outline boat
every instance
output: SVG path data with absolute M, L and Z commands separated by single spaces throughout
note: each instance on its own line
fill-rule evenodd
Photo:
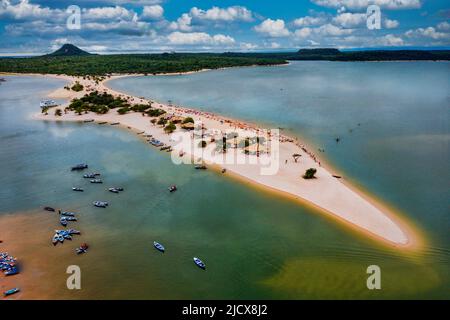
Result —
M 16 266 L 12 266 L 14 267 L 11 267 L 4 272 L 5 275 L 8 276 L 15 275 L 19 273 L 19 271 L 17 267 Z
M 43 100 L 40 102 L 40 106 L 42 110 L 43 109 L 57 106 L 58 104 L 53 100 Z
M 119 193 L 119 190 L 116 188 L 108 188 L 108 192 L 109 191 L 113 193 Z
M 173 185 L 171 186 L 167 189 L 171 192 L 173 192 L 177 190 L 177 189 L 176 185 Z
M 69 224 L 68 223 L 66 219 L 61 218 L 60 220 L 60 224 L 65 227 Z
M 51 207 L 46 206 L 45 208 L 44 206 L 44 210 L 52 212 L 55 212 L 55 209 Z
M 83 122 L 87 123 L 92 122 L 94 122 L 94 119 L 85 119 Z
M 76 248 L 76 252 L 77 254 L 81 254 L 86 253 L 88 248 L 89 248 L 88 244 L 84 243 L 82 243 L 79 248 Z
M 109 122 L 103 121 L 102 122 L 98 122 L 99 125 L 107 124 Z
M 200 170 L 205 170 L 208 168 L 204 165 L 195 165 L 195 169 Z
M 72 189 L 73 191 L 82 192 L 85 190 L 79 187 L 73 187 Z
M 114 122 L 109 125 L 118 125 L 121 123 L 119 122 Z
M 83 170 L 89 167 L 88 166 L 87 164 L 78 164 L 74 166 L 70 169 L 73 171 Z
M 61 212 L 60 210 L 59 214 L 63 216 L 70 217 L 74 217 L 76 213 L 74 212 L 69 212 L 63 211 Z
M 89 181 L 94 184 L 100 184 L 104 182 L 100 179 L 93 179 Z
M 20 291 L 20 289 L 18 288 L 12 288 L 14 289 L 10 289 L 6 291 L 3 293 L 5 297 L 6 296 L 12 295 Z
M 89 174 L 85 174 L 84 173 L 83 178 L 95 179 L 98 176 L 100 176 L 100 173 L 87 173 Z
M 224 167 L 221 172 L 224 173 L 226 173 L 226 169 Z
M 59 242 L 58 237 L 58 235 L 54 235 L 52 239 L 52 243 L 54 246 Z
M 124 191 L 124 188 L 122 187 L 115 187 L 116 190 L 120 191 Z
M 102 201 L 95 201 L 94 200 L 93 205 L 97 207 L 106 208 L 108 206 L 108 202 Z
M 155 241 L 154 240 L 153 244 L 156 249 L 161 252 L 165 252 L 165 249 L 163 245 Z
M 341 179 L 342 177 L 343 176 L 336 175 L 332 175 L 334 178 Z
M 206 266 L 199 258 L 195 257 L 194 256 L 193 260 L 196 265 L 200 268 L 204 270 L 206 269 Z
M 67 230 L 63 230 L 66 232 L 70 234 L 70 235 L 77 234 L 75 235 L 80 235 L 81 233 L 80 231 L 73 229 L 69 229 Z

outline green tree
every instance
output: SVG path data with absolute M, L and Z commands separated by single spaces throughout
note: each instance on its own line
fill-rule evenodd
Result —
M 166 127 L 165 125 L 164 131 L 169 134 L 175 131 L 176 129 L 176 125 L 172 122 L 170 122 Z
M 310 168 L 306 170 L 304 175 L 303 176 L 304 179 L 311 179 L 316 178 L 315 175 L 317 171 L 318 170 L 314 168 Z

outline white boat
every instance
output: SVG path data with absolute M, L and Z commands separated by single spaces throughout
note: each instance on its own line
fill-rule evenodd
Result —
M 40 102 L 40 106 L 43 110 L 45 108 L 54 107 L 58 105 L 54 100 L 43 100 Z

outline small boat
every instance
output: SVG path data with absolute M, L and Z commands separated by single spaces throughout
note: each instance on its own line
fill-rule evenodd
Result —
M 194 256 L 193 260 L 196 265 L 200 268 L 204 270 L 206 269 L 206 266 L 199 258 L 195 257 Z
M 89 174 L 85 174 L 84 173 L 83 178 L 95 179 L 98 176 L 100 176 L 100 173 L 87 173 Z
M 124 191 L 124 188 L 122 187 L 115 187 L 116 190 L 120 191 Z
M 44 206 L 44 210 L 52 212 L 55 212 L 55 209 L 51 207 L 46 206 L 45 208 Z
M 8 290 L 3 293 L 5 297 L 6 296 L 12 295 L 20 291 L 20 289 L 18 288 L 15 288 Z
M 195 169 L 198 170 L 205 170 L 208 168 L 204 165 L 195 165 Z
M 100 184 L 104 182 L 100 179 L 93 179 L 89 181 L 91 182 L 90 183 L 96 184 Z
M 153 244 L 155 248 L 161 252 L 165 253 L 163 252 L 165 252 L 165 249 L 163 245 L 155 241 L 154 240 Z
M 64 237 L 59 235 L 58 237 L 58 241 L 62 243 L 64 242 Z
M 119 193 L 119 190 L 115 188 L 108 188 L 108 192 L 109 191 L 113 193 Z
M 173 192 L 177 190 L 177 189 L 176 185 L 173 185 L 171 186 L 167 189 L 171 192 Z
M 94 200 L 93 205 L 97 207 L 106 208 L 108 206 L 108 202 L 102 201 L 95 201 Z
M 73 191 L 82 192 L 85 190 L 79 187 L 73 187 L 72 189 Z
M 73 229 L 68 229 L 66 232 L 71 235 L 76 234 L 76 235 L 80 235 L 81 233 L 80 231 Z
M 9 276 L 18 274 L 19 272 L 18 268 L 15 266 L 14 266 L 10 268 L 6 271 L 3 273 L 7 276 Z
M 85 123 L 94 122 L 94 119 L 85 119 L 83 122 Z
M 343 176 L 336 175 L 332 175 L 334 178 L 341 179 L 342 177 Z
M 59 236 L 58 235 L 54 235 L 52 239 L 52 243 L 54 246 L 59 242 L 58 238 Z
M 80 164 L 73 166 L 71 169 L 72 171 L 76 171 L 83 170 L 88 168 L 88 165 L 86 164 Z
M 76 213 L 74 212 L 69 212 L 63 211 L 61 212 L 60 210 L 59 214 L 63 216 L 70 217 L 74 217 Z
M 42 100 L 40 103 L 40 107 L 43 109 L 57 106 L 58 104 L 53 100 Z
M 103 122 L 98 122 L 99 125 L 107 124 L 107 122 L 105 121 L 101 121 Z
M 114 122 L 109 125 L 118 125 L 121 123 L 119 122 Z
M 60 224 L 65 227 L 69 224 L 68 223 L 66 219 L 61 218 L 60 220 Z M 59 238 L 58 236 L 58 240 L 59 242 Z

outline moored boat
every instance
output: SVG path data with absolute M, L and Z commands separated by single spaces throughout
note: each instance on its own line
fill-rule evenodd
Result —
M 73 187 L 72 189 L 73 191 L 82 192 L 84 191 L 84 189 L 79 187 Z
M 173 192 L 177 190 L 177 189 L 176 185 L 173 185 L 171 186 L 167 189 L 171 192 Z
M 10 289 L 6 291 L 2 294 L 4 294 L 4 296 L 8 296 L 16 293 L 20 291 L 20 289 L 18 288 L 13 288 L 11 289 Z
M 193 260 L 196 265 L 200 268 L 204 270 L 206 269 L 206 266 L 199 258 L 195 257 L 194 256 Z
M 153 244 L 156 249 L 161 252 L 165 252 L 165 249 L 163 245 L 155 241 L 154 240 Z
M 86 164 L 78 164 L 74 166 L 70 169 L 73 171 L 76 171 L 83 170 L 88 168 L 88 165 Z
M 46 206 L 45 208 L 44 206 L 44 210 L 52 212 L 55 212 L 55 209 L 51 207 Z
M 93 205 L 97 207 L 106 208 L 108 206 L 108 202 L 102 201 L 95 201 L 94 200 Z
M 104 182 L 100 179 L 93 179 L 89 181 L 91 182 L 89 183 L 97 184 L 101 184 Z

